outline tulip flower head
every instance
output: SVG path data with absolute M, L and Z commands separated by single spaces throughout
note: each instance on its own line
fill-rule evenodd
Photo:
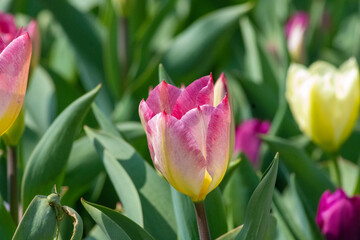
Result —
M 184 89 L 180 89 L 163 81 L 151 91 L 146 101 L 142 100 L 139 107 L 139 112 L 140 118 L 146 132 L 150 153 L 155 167 L 167 180 L 175 189 L 189 196 L 195 202 L 204 200 L 207 194 L 213 190 L 221 181 L 225 173 L 228 163 L 229 156 L 230 128 L 231 115 L 229 102 L 226 94 L 218 104 L 214 104 L 214 89 L 212 75 L 196 80 Z
M 28 74 L 29 70 L 32 47 L 31 41 L 28 33 L 23 33 L 19 32 L 19 35 L 14 37 L 14 39 L 6 38 L 9 36 L 5 36 L 5 41 L 0 36 L 0 135 L 2 135 L 13 123 L 17 117 L 21 109 L 23 102 L 27 85 Z
M 305 55 L 304 48 L 304 43 L 306 30 L 309 24 L 309 16 L 307 13 L 303 12 L 297 12 L 290 18 L 286 24 L 285 29 L 285 33 L 287 41 L 288 48 L 291 58 L 294 62 L 298 62 L 300 63 L 304 62 Z
M 297 64 L 291 64 L 287 76 L 287 83 L 286 96 L 295 119 L 302 131 L 325 150 L 331 152 L 337 151 L 341 145 L 349 136 L 353 129 L 358 115 L 360 98 L 359 89 L 359 70 L 355 59 L 353 58 L 346 62 L 338 69 L 328 63 L 320 61 L 314 63 L 308 69 L 304 66 Z
M 35 68 L 39 61 L 41 46 L 41 40 L 40 33 L 37 21 L 33 20 L 29 23 L 27 27 L 18 29 L 16 25 L 14 16 L 13 15 L 0 12 L 0 36 L 5 44 L 7 45 L 15 38 L 20 34 L 28 32 L 32 43 L 32 50 L 31 69 L 31 73 Z
M 255 167 L 258 167 L 259 163 L 259 153 L 261 144 L 261 140 L 258 134 L 267 134 L 269 130 L 271 125 L 269 121 L 261 121 L 257 119 L 252 119 L 244 121 L 241 125 L 236 127 L 235 134 L 235 142 L 234 155 L 236 155 L 240 152 L 243 152 Z
M 348 197 L 343 190 L 339 189 L 332 193 L 328 190 L 321 197 L 318 209 L 316 218 L 316 222 L 320 229 L 323 234 L 327 240 L 356 240 L 360 239 L 360 196 L 354 196 L 351 198 Z

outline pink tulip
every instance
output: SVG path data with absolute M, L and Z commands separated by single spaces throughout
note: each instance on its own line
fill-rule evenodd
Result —
M 13 123 L 20 112 L 23 102 L 27 85 L 28 74 L 31 56 L 32 47 L 30 38 L 27 33 L 23 33 L 8 43 L 4 42 L 0 37 L 0 135 L 2 135 Z
M 309 15 L 305 12 L 298 12 L 291 16 L 291 17 L 286 24 L 285 29 L 285 33 L 287 41 L 288 48 L 291 59 L 295 62 L 303 63 L 305 59 L 305 52 L 304 48 L 305 40 L 305 33 L 309 24 Z
M 0 36 L 5 44 L 7 45 L 15 38 L 24 32 L 28 32 L 32 43 L 32 50 L 31 69 L 31 73 L 35 68 L 39 61 L 41 46 L 41 41 L 39 28 L 36 20 L 32 20 L 27 27 L 18 29 L 15 22 L 15 18 L 11 14 L 1 13 L 0 11 Z
M 261 121 L 257 119 L 251 119 L 245 121 L 240 125 L 236 127 L 235 134 L 235 142 L 234 155 L 236 155 L 240 152 L 243 152 L 252 163 L 256 167 L 258 167 L 259 161 L 258 157 L 260 149 L 261 143 L 261 139 L 259 138 L 259 134 L 267 134 L 271 126 L 270 122 L 266 121 Z
M 348 197 L 343 190 L 339 189 L 332 193 L 329 190 L 323 193 L 321 197 L 316 218 L 316 222 L 327 240 L 360 240 L 360 197 L 358 196 Z
M 229 154 L 230 125 L 231 117 L 230 108 L 227 96 L 226 94 L 219 104 L 214 104 L 214 89 L 212 75 L 196 80 L 186 88 L 180 89 L 174 86 L 168 84 L 164 81 L 157 86 L 151 91 L 147 100 L 142 100 L 139 107 L 139 113 L 141 121 L 146 131 L 149 149 L 155 167 L 167 180 L 175 189 L 189 196 L 195 202 L 204 200 L 207 194 L 213 190 L 221 181 L 225 173 L 228 164 Z

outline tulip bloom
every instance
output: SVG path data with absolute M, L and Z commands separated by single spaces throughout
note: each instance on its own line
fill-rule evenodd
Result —
M 309 24 L 309 16 L 307 13 L 303 12 L 297 12 L 290 18 L 286 24 L 285 29 L 285 33 L 287 41 L 288 48 L 291 58 L 294 62 L 298 62 L 300 63 L 304 62 L 305 54 L 304 49 L 304 45 L 305 33 L 307 28 Z
M 30 71 L 31 72 L 34 70 L 38 63 L 40 55 L 41 45 L 41 41 L 39 28 L 36 20 L 32 20 L 28 25 L 28 26 L 23 29 L 18 29 L 15 22 L 15 18 L 11 14 L 1 13 L 0 11 L 0 36 L 5 44 L 7 45 L 15 38 L 20 34 L 25 33 L 23 32 L 28 32 L 32 43 L 32 55 Z
M 269 130 L 271 125 L 269 121 L 261 121 L 257 119 L 251 119 L 245 121 L 240 125 L 236 127 L 235 134 L 235 142 L 234 155 L 236 155 L 240 152 L 243 152 L 255 167 L 258 167 L 258 157 L 260 149 L 261 143 L 261 139 L 259 138 L 259 134 L 267 134 Z
M 316 218 L 316 222 L 327 240 L 360 240 L 360 196 L 355 196 L 351 198 L 347 197 L 343 190 L 339 189 L 332 193 L 328 190 L 321 197 Z
M 337 151 L 341 145 L 349 136 L 353 129 L 358 115 L 360 98 L 359 91 L 359 72 L 356 60 L 353 58 L 346 62 L 338 69 L 326 62 L 319 61 L 311 65 L 308 69 L 302 65 L 292 64 L 288 70 L 286 96 L 295 119 L 302 131 L 325 150 L 331 152 Z
M 4 42 L 0 37 L 0 136 L 13 124 L 21 109 L 25 94 L 26 89 L 31 56 L 32 47 L 30 38 L 28 34 L 26 33 L 20 35 L 8 43 Z
M 204 200 L 207 194 L 213 190 L 221 181 L 225 173 L 228 164 L 229 154 L 229 146 L 231 113 L 227 95 L 217 104 L 214 104 L 214 89 L 212 75 L 200 78 L 184 89 L 180 89 L 174 86 L 168 84 L 164 81 L 151 91 L 147 100 L 142 100 L 139 107 L 139 115 L 147 135 L 148 145 L 153 162 L 156 168 L 167 180 L 175 189 L 189 196 L 195 202 Z

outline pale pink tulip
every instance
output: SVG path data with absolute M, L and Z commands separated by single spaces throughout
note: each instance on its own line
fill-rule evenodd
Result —
M 180 89 L 174 86 L 168 84 L 164 81 L 157 86 L 151 91 L 147 100 L 142 100 L 139 107 L 139 113 L 141 121 L 146 131 L 150 153 L 154 164 L 156 168 L 167 180 L 175 189 L 191 197 L 193 201 L 201 201 L 205 199 L 206 195 L 214 189 L 221 181 L 225 173 L 228 164 L 231 114 L 227 94 L 218 104 L 214 105 L 214 89 L 212 75 L 200 78 L 184 89 Z
M 0 135 L 2 135 L 13 123 L 20 112 L 23 102 L 27 85 L 28 74 L 30 63 L 32 47 L 31 41 L 28 33 L 23 33 L 8 43 L 0 38 Z

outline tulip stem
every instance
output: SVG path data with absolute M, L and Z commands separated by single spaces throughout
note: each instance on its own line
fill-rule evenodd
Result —
M 8 146 L 7 149 L 7 170 L 8 192 L 8 200 L 10 207 L 10 213 L 13 219 L 15 224 L 19 223 L 18 222 L 18 218 L 19 214 L 18 209 L 18 198 L 17 167 L 17 158 L 16 147 L 12 146 Z
M 121 79 L 122 83 L 121 85 L 121 89 L 126 89 L 126 87 L 127 81 L 126 81 L 128 70 L 128 22 L 126 17 L 122 16 L 120 16 L 118 20 L 118 59 L 120 64 L 121 74 Z
M 336 182 L 337 186 L 341 188 L 342 187 L 342 183 L 340 169 L 338 163 L 338 154 L 333 154 L 331 155 L 330 172 L 333 176 L 333 178 Z
M 210 240 L 210 234 L 207 221 L 204 203 L 203 201 L 199 202 L 194 202 L 195 209 L 197 221 L 198 228 L 200 240 Z

